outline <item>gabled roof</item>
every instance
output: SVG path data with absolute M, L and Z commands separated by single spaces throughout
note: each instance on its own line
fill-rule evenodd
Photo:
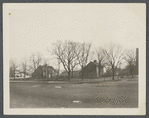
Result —
M 99 66 L 99 64 L 100 63 L 94 62 L 90 61 L 97 66 Z M 104 65 L 101 65 L 101 67 L 104 67 Z
M 54 71 L 55 73 L 55 69 L 51 66 L 44 65 L 40 65 L 32 74 L 38 73 L 38 72 L 47 70 L 50 71 Z
M 91 61 L 83 68 L 86 69 L 84 68 L 89 68 L 94 65 L 98 67 L 99 65 L 99 63 L 92 61 Z
M 54 70 L 55 72 L 55 70 L 52 66 L 40 65 L 37 69 L 41 68 L 42 70 L 49 69 Z
M 99 66 L 99 64 L 100 63 L 94 62 L 90 61 L 97 66 Z

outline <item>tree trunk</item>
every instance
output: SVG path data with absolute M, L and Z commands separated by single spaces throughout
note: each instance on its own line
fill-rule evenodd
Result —
M 112 80 L 114 80 L 114 77 L 115 71 L 114 67 L 112 67 Z
M 71 76 L 73 79 L 73 71 L 72 69 Z
M 131 75 L 133 79 L 133 70 L 132 68 Z
M 68 73 L 68 80 L 70 80 L 71 76 L 70 70 Z
M 13 76 L 14 74 L 14 80 L 15 78 L 15 70 L 14 72 Z
M 68 80 L 72 79 L 71 78 L 71 74 L 70 65 L 70 61 L 68 61 Z
M 133 79 L 133 68 L 131 64 L 130 66 L 130 74 L 132 77 Z
M 99 66 L 99 79 L 101 76 L 101 66 Z
M 132 74 L 132 79 L 133 77 L 133 72 Z
M 82 75 L 81 76 L 83 82 L 84 75 L 84 71 L 82 66 Z
M 25 79 L 26 72 L 24 73 L 24 77 Z
M 83 80 L 84 72 L 82 70 L 82 76 L 81 77 L 83 82 Z

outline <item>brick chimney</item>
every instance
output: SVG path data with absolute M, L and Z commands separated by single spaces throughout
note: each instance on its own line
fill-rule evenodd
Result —
M 95 63 L 97 63 L 97 60 L 92 61 Z

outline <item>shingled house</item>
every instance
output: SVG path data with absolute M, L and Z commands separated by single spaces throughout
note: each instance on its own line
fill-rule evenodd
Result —
M 85 78 L 99 78 L 99 77 L 103 72 L 103 66 L 99 68 L 99 65 L 95 59 L 92 63 L 92 61 L 88 64 L 86 64 L 88 65 L 84 67 L 82 71 L 81 69 L 80 74 L 80 76 L 83 70 L 83 76 Z M 99 71 L 100 68 L 101 71 Z
M 32 74 L 32 77 L 35 78 L 41 79 L 44 78 L 53 78 L 51 77 L 56 76 L 55 73 L 56 75 L 55 70 L 52 66 L 44 65 L 43 66 L 39 66 Z

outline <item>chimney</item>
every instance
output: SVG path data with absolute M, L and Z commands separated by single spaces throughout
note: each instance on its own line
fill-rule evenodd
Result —
M 94 63 L 97 63 L 97 60 L 94 60 Z

